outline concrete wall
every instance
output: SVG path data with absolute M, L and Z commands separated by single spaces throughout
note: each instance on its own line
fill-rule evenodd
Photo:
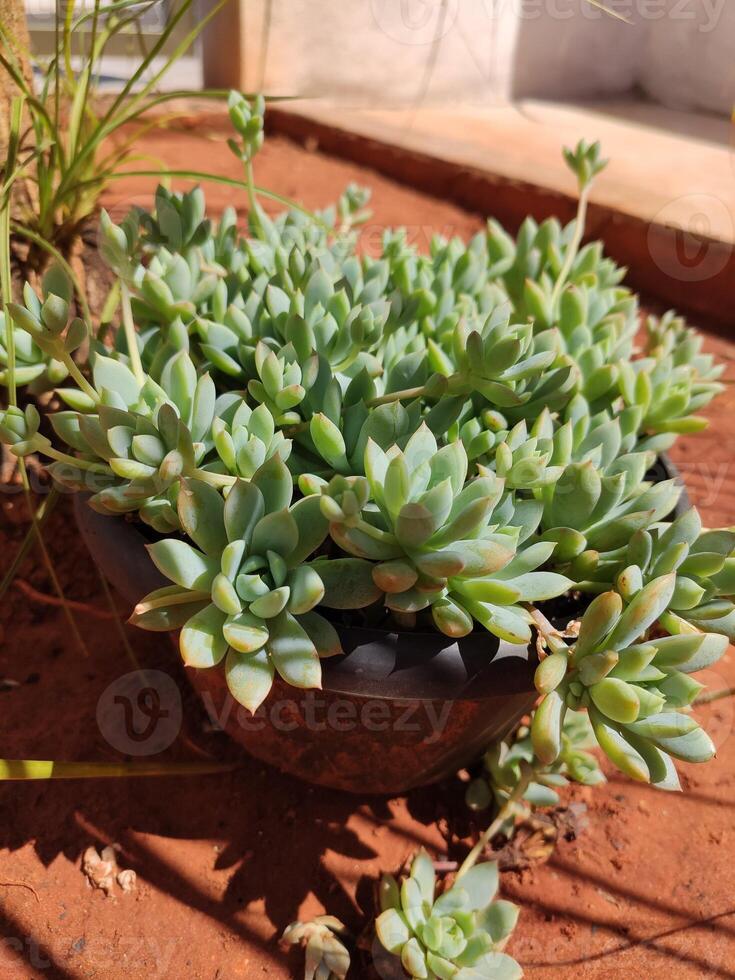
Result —
M 610 16 L 587 0 L 231 0 L 211 31 L 205 59 L 211 84 L 238 84 L 243 90 L 327 98 L 343 105 L 387 107 L 429 103 L 490 104 L 523 97 L 562 99 L 617 95 L 640 85 L 655 99 L 674 106 L 728 112 L 735 101 L 735 0 L 603 0 L 628 18 L 628 24 Z M 234 55 L 232 37 L 240 37 L 240 50 Z
M 665 15 L 649 22 L 648 39 L 639 74 L 641 86 L 654 100 L 675 108 L 708 110 L 729 116 L 735 107 L 735 2 L 731 0 L 701 0 L 684 4 L 681 0 L 662 0 Z

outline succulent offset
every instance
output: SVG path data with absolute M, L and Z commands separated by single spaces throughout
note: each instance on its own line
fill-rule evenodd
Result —
M 533 807 L 556 806 L 560 801 L 558 790 L 572 781 L 587 785 L 597 785 L 606 779 L 592 750 L 596 743 L 593 730 L 587 716 L 583 711 L 566 711 L 563 721 L 560 752 L 551 763 L 543 763 L 537 759 L 531 737 L 532 719 L 530 727 L 522 724 L 511 736 L 490 746 L 483 757 L 483 774 L 472 779 L 468 785 L 465 796 L 467 804 L 472 810 L 481 811 L 491 807 L 498 811 L 507 806 L 514 790 L 521 784 L 524 762 L 532 766 L 533 776 L 520 799 L 511 805 L 503 830 L 509 832 L 517 818 L 525 818 Z
M 55 481 L 91 493 L 91 505 L 104 513 L 137 516 L 160 536 L 150 554 L 173 585 L 142 599 L 132 619 L 146 629 L 181 629 L 181 653 L 188 664 L 222 670 L 236 699 L 256 711 L 276 677 L 300 687 L 320 686 L 320 658 L 339 652 L 340 611 L 354 609 L 394 629 L 433 628 L 457 639 L 481 629 L 505 642 L 527 645 L 540 629 L 543 658 L 536 677 L 541 699 L 531 730 L 536 756 L 557 776 L 574 775 L 573 756 L 565 757 L 565 711 L 587 709 L 597 741 L 624 771 L 663 786 L 675 784 L 671 758 L 704 759 L 713 749 L 687 710 L 700 688 L 690 673 L 715 661 L 735 632 L 735 532 L 703 528 L 695 510 L 672 519 L 681 489 L 672 479 L 654 483 L 648 470 L 678 435 L 704 426 L 699 411 L 719 392 L 721 367 L 701 350 L 701 338 L 674 314 L 649 319 L 641 346 L 638 301 L 599 243 L 580 244 L 589 183 L 602 166 L 598 145 L 581 144 L 566 156 L 580 186 L 580 214 L 569 226 L 527 219 L 514 240 L 493 220 L 468 243 L 436 235 L 424 256 L 398 231 L 387 231 L 376 259 L 359 253 L 355 228 L 367 217 L 367 193 L 351 186 L 335 206 L 313 215 L 296 205 L 273 217 L 253 181 L 253 165 L 262 144 L 264 103 L 233 94 L 228 105 L 236 136 L 229 145 L 244 167 L 250 233 L 242 235 L 233 209 L 210 221 L 202 192 L 158 191 L 152 213 L 136 208 L 117 226 L 103 213 L 100 250 L 119 280 L 122 322 L 107 343 L 71 312 L 69 285 L 55 272 L 44 281 L 41 296 L 26 286 L 23 304 L 9 304 L 0 358 L 3 379 L 10 339 L 15 339 L 16 382 L 57 389 L 65 408 L 42 419 L 32 403 L 2 413 L 0 437 L 16 456 L 45 455 Z M 575 642 L 548 628 L 549 603 L 568 593 L 577 598 L 581 629 Z M 495 778 L 527 744 L 492 762 Z
M 399 961 L 406 975 L 413 978 L 437 977 L 441 980 L 515 980 L 523 974 L 517 962 L 501 951 L 516 924 L 519 910 L 513 903 L 495 898 L 499 882 L 498 867 L 493 863 L 476 864 L 465 871 L 460 870 L 451 888 L 437 893 L 436 872 L 429 856 L 423 848 L 413 859 L 410 874 L 399 883 L 392 875 L 384 875 L 380 884 L 380 914 L 376 920 L 376 932 L 381 945 Z

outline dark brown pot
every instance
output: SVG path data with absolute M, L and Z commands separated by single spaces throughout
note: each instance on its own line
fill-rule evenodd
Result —
M 532 678 L 537 661 L 534 648 L 507 644 L 482 630 L 456 642 L 440 634 L 339 627 L 344 655 L 322 661 L 322 691 L 300 691 L 276 679 L 271 694 L 254 716 L 230 697 L 222 669 L 186 670 L 213 722 L 226 730 L 250 754 L 308 782 L 359 793 L 393 794 L 443 779 L 476 757 L 491 741 L 503 736 L 533 707 L 536 696 Z M 96 564 L 131 605 L 148 592 L 167 584 L 146 554 L 144 536 L 134 523 L 93 512 L 79 494 L 74 502 L 78 526 Z

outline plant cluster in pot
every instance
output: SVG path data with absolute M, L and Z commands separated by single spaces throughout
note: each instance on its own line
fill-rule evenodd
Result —
M 9 305 L 12 329 L 26 337 L 26 355 L 62 363 L 75 384 L 58 390 L 67 407 L 48 416 L 59 450 L 32 406 L 4 413 L 0 434 L 16 455 L 43 454 L 57 483 L 92 495 L 76 507 L 80 526 L 102 570 L 135 605 L 132 621 L 146 630 L 177 631 L 180 653 L 205 701 L 251 753 L 313 782 L 361 792 L 395 792 L 444 777 L 512 728 L 542 695 L 531 735 L 543 762 L 558 756 L 565 712 L 587 709 L 599 744 L 626 773 L 663 785 L 675 784 L 672 757 L 698 762 L 714 748 L 686 709 L 701 687 L 688 675 L 721 656 L 735 623 L 735 534 L 703 530 L 694 508 L 674 513 L 682 490 L 674 479 L 648 480 L 649 468 L 678 434 L 703 427 L 697 411 L 717 393 L 719 369 L 701 350 L 701 339 L 674 315 L 648 319 L 643 346 L 638 348 L 639 305 L 598 243 L 581 246 L 587 191 L 601 164 L 598 147 L 581 144 L 566 157 L 580 185 L 580 215 L 570 226 L 527 220 L 514 240 L 492 221 L 468 243 L 435 236 L 428 255 L 419 255 L 400 231 L 386 231 L 379 259 L 359 255 L 356 230 L 366 215 L 367 194 L 350 186 L 334 208 L 312 215 L 295 205 L 273 220 L 262 209 L 252 179 L 252 159 L 262 144 L 263 104 L 232 95 L 229 105 L 250 192 L 249 236 L 238 233 L 234 211 L 211 224 L 199 189 L 178 195 L 159 188 L 152 213 L 136 209 L 117 227 L 103 214 L 101 251 L 120 281 L 121 325 L 108 346 L 79 319 L 68 322 L 68 297 L 54 274 L 40 297 L 27 287 L 24 305 Z M 572 629 L 556 630 L 554 600 L 573 596 Z M 89 340 L 88 359 L 73 356 Z

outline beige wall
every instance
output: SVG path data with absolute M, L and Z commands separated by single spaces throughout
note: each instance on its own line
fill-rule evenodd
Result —
M 723 112 L 735 98 L 733 47 L 735 40 L 735 0 L 605 0 L 628 16 L 631 24 L 614 19 L 585 0 L 233 0 L 219 19 L 217 44 L 207 43 L 210 84 L 239 84 L 242 90 L 326 98 L 344 105 L 405 106 L 419 102 L 489 104 L 523 96 L 559 99 L 621 94 L 640 84 L 658 100 L 684 106 L 694 105 Z M 239 51 L 234 52 L 233 37 L 240 37 Z

